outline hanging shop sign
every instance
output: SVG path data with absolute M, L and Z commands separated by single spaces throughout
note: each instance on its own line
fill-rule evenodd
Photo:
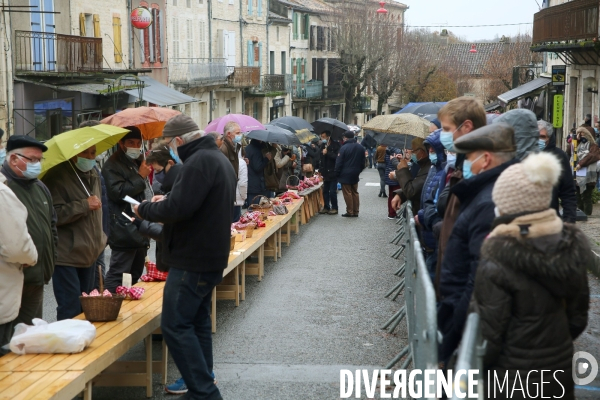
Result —
M 147 8 L 139 7 L 134 9 L 131 13 L 130 18 L 131 23 L 134 28 L 141 29 L 146 29 L 151 25 L 153 21 L 151 12 Z

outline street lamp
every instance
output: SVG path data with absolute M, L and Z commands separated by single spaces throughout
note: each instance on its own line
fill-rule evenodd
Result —
M 380 8 L 376 11 L 378 14 L 387 14 L 388 12 L 389 11 L 384 8 L 385 3 L 384 1 L 380 1 L 379 4 L 380 4 Z

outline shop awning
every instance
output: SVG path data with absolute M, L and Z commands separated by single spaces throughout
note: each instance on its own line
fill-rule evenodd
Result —
M 540 77 L 524 84 L 516 88 L 502 94 L 498 96 L 498 99 L 505 104 L 518 99 L 545 86 L 551 82 L 551 79 L 549 78 Z
M 195 102 L 200 100 L 190 96 L 189 96 L 160 83 L 148 76 L 139 76 L 138 78 L 143 81 L 145 85 L 141 94 L 142 100 L 161 106 L 170 106 Z M 137 99 L 140 94 L 138 89 L 128 90 L 125 92 Z

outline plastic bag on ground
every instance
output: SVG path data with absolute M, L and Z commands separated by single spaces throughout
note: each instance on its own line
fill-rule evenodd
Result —
M 59 353 L 77 353 L 83 351 L 94 339 L 96 335 L 96 327 L 88 321 L 70 319 L 49 323 L 40 319 L 32 319 L 33 326 L 20 323 L 16 325 L 14 335 L 9 343 L 9 347 L 12 352 L 18 354 Z

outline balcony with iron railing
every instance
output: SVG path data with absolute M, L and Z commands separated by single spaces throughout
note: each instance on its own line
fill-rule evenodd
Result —
M 169 60 L 169 68 L 170 82 L 175 85 L 179 86 L 196 87 L 222 85 L 228 84 L 228 68 L 225 59 L 186 58 L 173 58 Z
M 241 67 L 234 67 L 232 72 L 229 76 L 227 86 L 234 88 L 246 88 L 255 87 L 260 85 L 260 67 L 253 67 L 243 66 Z
M 102 38 L 97 38 L 41 32 L 25 31 L 15 31 L 15 37 L 13 47 L 15 74 L 67 74 L 103 72 Z
M 292 91 L 292 75 L 288 74 L 269 74 L 260 76 L 260 85 L 252 90 L 252 93 L 259 95 L 273 95 L 289 93 Z
M 354 102 L 353 107 L 353 112 L 357 112 L 358 113 L 371 111 L 371 97 L 361 96 L 358 100 Z
M 335 84 L 331 85 L 332 84 L 329 85 L 324 87 L 323 94 L 323 99 L 326 100 L 343 100 L 345 96 L 342 88 L 339 84 Z
M 533 46 L 553 42 L 560 42 L 576 40 L 590 40 L 599 36 L 598 24 L 599 12 L 599 0 L 574 0 L 569 2 L 543 9 L 534 15 L 533 34 L 532 42 Z
M 320 99 L 323 95 L 323 81 L 310 81 L 308 82 L 292 82 L 292 97 L 298 99 Z

